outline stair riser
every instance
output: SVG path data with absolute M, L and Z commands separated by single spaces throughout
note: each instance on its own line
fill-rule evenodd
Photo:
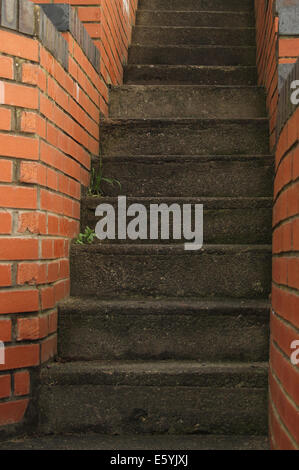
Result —
M 245 121 L 241 122 L 221 121 L 198 121 L 186 123 L 152 122 L 137 123 L 133 121 L 117 124 L 112 122 L 102 125 L 101 151 L 102 155 L 116 156 L 133 155 L 248 155 L 249 149 L 252 155 L 264 155 L 268 153 L 268 123 L 265 119 L 260 121 Z
M 271 266 L 271 252 L 262 250 L 247 251 L 246 247 L 239 251 L 225 250 L 185 252 L 180 249 L 154 250 L 144 247 L 140 250 L 134 245 L 131 250 L 124 251 L 122 246 L 115 245 L 100 249 L 97 245 L 80 247 L 73 245 L 71 253 L 71 273 L 72 277 L 71 296 L 92 296 L 104 298 L 149 297 L 204 297 L 257 298 L 267 298 L 270 290 Z
M 110 95 L 109 117 L 117 119 L 122 118 L 134 119 L 157 118 L 229 118 L 260 118 L 266 116 L 266 111 L 264 90 L 260 88 L 229 88 L 221 87 L 217 88 L 195 87 L 191 87 L 139 86 L 134 86 L 128 86 L 116 87 L 111 90 Z
M 153 28 L 141 26 L 134 28 L 132 44 L 155 45 L 189 45 L 196 46 L 211 45 L 244 46 L 255 45 L 255 28 L 234 30 L 221 28 L 214 29 L 212 28 L 207 29 L 195 28 L 175 28 L 155 27 Z
M 261 435 L 267 433 L 267 389 L 227 388 L 207 387 L 201 388 L 197 387 L 137 386 L 107 386 L 82 384 L 69 386 L 42 386 L 40 390 L 39 404 L 41 413 L 40 431 L 47 433 L 59 433 L 67 431 L 95 431 L 107 434 L 152 434 L 156 433 L 185 434 L 199 433 L 228 434 L 254 434 Z
M 255 204 L 254 200 L 251 207 L 243 207 L 228 209 L 230 208 L 220 207 L 213 209 L 209 209 L 209 204 L 199 200 L 196 201 L 192 200 L 192 216 L 194 221 L 194 204 L 199 204 L 202 202 L 204 206 L 204 242 L 210 244 L 230 244 L 234 243 L 239 244 L 247 243 L 248 244 L 271 243 L 272 237 L 272 208 L 268 202 L 261 208 L 262 204 Z M 86 227 L 95 228 L 100 218 L 95 216 L 95 211 L 97 204 L 106 203 L 113 205 L 117 216 L 117 201 L 104 199 L 93 202 L 83 201 L 81 221 L 81 230 L 83 233 Z M 181 207 L 189 202 L 187 201 L 160 199 L 155 201 L 132 199 L 127 199 L 127 207 L 134 203 L 143 204 L 147 209 L 147 213 L 150 214 L 150 203 L 160 204 L 165 203 L 169 206 L 174 203 L 178 203 Z M 160 238 L 161 224 L 159 220 L 159 240 L 154 242 L 149 239 L 147 240 L 132 241 L 128 240 L 125 243 L 183 243 L 183 240 L 173 240 L 173 226 L 172 219 L 170 219 L 170 240 L 164 240 Z M 128 217 L 128 222 L 134 219 L 134 217 Z
M 258 197 L 272 197 L 273 189 L 273 158 L 261 158 L 248 160 L 245 156 L 243 161 L 236 161 L 221 157 L 210 160 L 204 157 L 200 158 L 188 158 L 182 156 L 175 158 L 146 157 L 124 158 L 103 158 L 104 175 L 118 179 L 121 184 L 121 188 L 103 183 L 103 190 L 107 196 L 116 196 L 120 193 L 129 196 L 154 196 L 177 197 L 177 195 L 184 197 L 247 197 L 251 195 Z
M 242 13 L 220 12 L 216 13 L 212 12 L 180 12 L 168 11 L 164 12 L 154 11 L 148 11 L 142 10 L 137 12 L 136 22 L 137 26 L 168 26 L 201 27 L 218 27 L 222 28 L 225 24 L 225 28 L 239 28 L 254 27 L 254 15 L 250 13 Z
M 132 45 L 129 50 L 129 64 L 144 64 L 189 65 L 202 65 L 213 66 L 217 65 L 230 66 L 237 66 L 241 65 L 248 66 L 252 66 L 256 64 L 256 47 L 227 47 L 217 46 L 185 47 L 175 46 L 169 47 L 165 46 L 161 47 Z
M 60 309 L 59 318 L 59 329 L 60 333 L 59 348 L 59 357 L 66 360 L 163 360 L 167 359 L 180 360 L 195 360 L 207 362 L 234 361 L 266 361 L 268 357 L 268 339 L 269 335 L 268 326 L 268 311 L 261 314 L 247 316 L 242 310 L 231 315 L 226 313 L 220 314 L 206 313 L 188 314 L 188 308 L 179 313 L 169 314 L 129 314 L 100 311 L 84 314 L 76 313 L 76 309 L 65 312 Z
M 139 11 L 144 9 L 147 10 L 159 10 L 196 11 L 253 11 L 253 4 L 252 0 L 242 0 L 241 2 L 238 0 L 184 0 L 184 3 L 180 0 L 167 0 L 167 2 L 164 0 L 139 0 L 138 7 Z
M 257 73 L 255 67 L 218 67 L 212 68 L 196 66 L 186 66 L 182 67 L 178 66 L 161 66 L 157 65 L 153 67 L 148 65 L 130 65 L 125 67 L 124 76 L 124 83 L 128 84 L 177 85 L 224 85 L 237 86 L 241 85 L 248 86 L 256 85 L 257 81 Z

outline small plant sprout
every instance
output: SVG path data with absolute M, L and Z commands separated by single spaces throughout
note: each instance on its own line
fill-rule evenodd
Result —
M 90 188 L 89 186 L 88 192 L 88 196 L 103 196 L 104 192 L 102 186 L 102 182 L 107 183 L 113 186 L 116 184 L 121 188 L 121 184 L 120 183 L 117 179 L 113 178 L 104 177 L 103 174 L 103 170 L 102 159 L 100 159 L 100 163 L 98 169 L 92 168 L 91 173 Z
M 76 243 L 81 245 L 88 244 L 92 244 L 96 236 L 95 231 L 90 228 L 91 227 L 86 227 L 85 231 L 84 232 L 79 234 L 77 239 L 76 242 Z

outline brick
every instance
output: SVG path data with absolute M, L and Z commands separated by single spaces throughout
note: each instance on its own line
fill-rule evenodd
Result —
M 55 333 L 57 331 L 58 313 L 56 309 L 55 311 L 50 313 L 49 315 L 48 322 L 49 334 Z
M 0 182 L 12 182 L 13 176 L 13 162 L 10 160 L 0 159 Z
M 15 33 L 2 30 L 0 30 L 0 51 L 6 54 L 37 62 L 38 60 L 38 43 L 35 39 L 27 38 L 21 35 L 16 35 Z
M 19 178 L 20 182 L 32 184 L 35 183 L 45 186 L 46 184 L 46 169 L 44 165 L 38 163 L 32 162 L 22 161 L 20 167 L 20 174 Z
M 0 403 L 0 424 L 1 426 L 18 423 L 23 419 L 26 409 L 28 405 L 28 399 L 23 400 L 12 401 Z
M 25 260 L 38 259 L 38 239 L 18 238 L 0 238 L 0 260 Z
M 0 55 L 0 76 L 1 78 L 12 79 L 14 78 L 14 63 L 12 58 L 10 57 Z
M 54 261 L 56 262 L 48 263 L 48 282 L 50 283 L 55 282 L 59 279 L 60 265 L 58 261 Z
M 23 159 L 37 160 L 39 156 L 38 140 L 34 138 L 14 135 L 4 134 L 0 133 L 0 155 L 8 157 L 22 158 Z
M 39 299 L 37 290 L 0 290 L 0 314 L 5 314 L 25 312 L 31 312 L 39 310 Z
M 23 132 L 30 133 L 34 134 L 34 133 L 38 134 L 41 138 L 46 138 L 46 123 L 44 119 L 40 116 L 34 112 L 27 112 L 27 111 L 22 113 L 21 120 L 21 131 Z
M 10 234 L 12 230 L 12 214 L 8 212 L 0 212 L 0 234 L 2 235 L 6 234 Z
M 49 309 L 54 307 L 55 305 L 55 301 L 54 288 L 52 287 L 49 287 L 41 289 L 41 300 L 42 308 L 45 309 Z
M 0 108 L 0 130 L 4 130 L 8 131 L 11 130 L 11 110 L 3 108 Z
M 0 264 L 0 287 L 6 287 L 11 285 L 11 264 Z
M 18 226 L 18 233 L 42 234 L 46 234 L 47 230 L 46 217 L 46 213 L 36 212 L 23 212 L 19 213 Z
M 48 217 L 48 234 L 51 235 L 60 235 L 60 221 L 59 217 L 49 214 Z
M 295 408 L 293 404 L 289 401 L 285 394 L 284 389 L 279 386 L 276 379 L 270 374 L 269 380 L 272 399 L 274 404 L 281 419 L 285 426 L 293 437 L 295 441 L 299 442 L 298 414 L 298 412 Z
M 43 363 L 54 357 L 57 353 L 57 335 L 55 335 L 48 338 L 41 343 L 41 362 Z
M 37 85 L 42 91 L 46 91 L 47 85 L 47 78 L 45 73 L 38 65 L 29 63 L 25 63 L 22 67 L 22 81 L 25 83 L 33 85 Z
M 47 259 L 55 258 L 54 257 L 54 243 L 53 239 L 49 238 L 51 239 L 46 239 L 42 240 L 42 258 Z
M 33 285 L 41 284 L 47 282 L 47 268 L 46 264 L 34 263 L 19 263 L 17 270 L 17 284 L 20 285 L 26 285 L 24 284 Z
M 35 209 L 37 206 L 37 192 L 36 188 L 29 188 L 13 186 L 0 186 L 0 195 L 1 205 L 4 207 L 12 208 Z
M 288 261 L 288 286 L 299 290 L 299 258 L 289 258 Z
M 5 364 L 0 364 L 0 370 L 4 370 L 17 369 L 26 367 L 37 366 L 39 363 L 39 344 L 28 344 L 30 345 L 25 345 L 9 346 L 5 348 Z
M 21 396 L 28 395 L 30 392 L 30 375 L 28 371 L 19 371 L 14 374 L 14 395 L 17 396 Z
M 0 340 L 4 342 L 10 342 L 12 338 L 12 324 L 11 320 L 7 319 L 1 319 L 0 322 Z
M 284 427 L 279 419 L 274 411 L 274 405 L 270 401 L 270 413 L 269 417 L 270 433 L 270 437 L 274 438 L 275 444 L 273 447 L 273 450 L 296 450 L 296 449 L 290 438 L 286 432 Z
M 295 38 L 289 39 L 285 38 L 287 39 L 280 39 L 279 42 L 279 54 L 282 58 L 283 56 L 287 57 L 291 57 L 292 56 L 297 58 L 299 54 L 299 39 Z
M 34 87 L 12 83 L 4 82 L 0 82 L 2 100 L 2 104 L 33 109 L 38 109 L 38 90 Z
M 54 291 L 55 301 L 56 303 L 63 299 L 67 294 L 66 289 L 66 283 L 65 281 L 61 281 L 54 284 Z
M 10 396 L 11 392 L 11 376 L 9 375 L 1 375 L 0 378 L 0 398 L 5 398 Z
M 46 317 L 46 328 L 44 324 L 44 318 L 43 320 L 39 317 L 30 318 L 26 317 L 27 318 L 21 318 L 17 320 L 17 341 L 32 340 L 36 340 L 47 336 L 48 332 L 48 320 Z
M 272 313 L 271 315 L 270 322 L 271 332 L 273 340 L 276 342 L 280 349 L 284 352 L 286 356 L 290 357 L 293 352 L 291 346 L 292 342 L 299 339 L 299 333 L 295 329 L 288 325 L 278 317 Z
M 271 344 L 271 366 L 280 382 L 282 383 L 284 388 L 288 394 L 295 403 L 299 404 L 299 370 L 296 370 L 296 367 L 291 364 L 281 353 L 278 348 Z

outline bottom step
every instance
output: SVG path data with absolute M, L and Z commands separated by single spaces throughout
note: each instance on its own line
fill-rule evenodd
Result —
M 53 433 L 94 431 L 105 434 L 182 434 L 263 435 L 267 433 L 267 363 L 242 364 L 238 363 L 212 364 L 204 364 L 193 361 L 166 361 L 144 362 L 139 361 L 115 362 L 94 362 L 81 362 L 61 363 L 49 365 L 42 371 L 39 399 L 40 420 L 39 431 L 48 434 Z
M 61 436 L 40 436 L 33 438 L 15 439 L 0 443 L 0 450 L 115 450 L 202 450 L 270 450 L 267 436 L 222 436 L 218 435 L 200 436 L 181 435 L 181 436 L 170 435 L 162 436 L 138 436 L 134 435 L 126 436 L 110 436 L 91 433 L 86 434 Z

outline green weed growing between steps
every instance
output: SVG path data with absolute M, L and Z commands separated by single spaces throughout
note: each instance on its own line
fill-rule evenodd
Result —
M 84 232 L 79 234 L 76 240 L 76 243 L 81 245 L 88 244 L 92 244 L 96 236 L 95 231 L 90 228 L 91 227 L 86 227 L 85 231 Z
M 100 163 L 98 169 L 92 168 L 91 173 L 91 177 L 90 184 L 87 195 L 96 197 L 103 196 L 105 195 L 102 186 L 103 183 L 107 183 L 112 186 L 117 185 L 121 188 L 121 184 L 117 179 L 113 178 L 104 177 L 103 174 L 103 170 L 102 159 L 100 159 Z

